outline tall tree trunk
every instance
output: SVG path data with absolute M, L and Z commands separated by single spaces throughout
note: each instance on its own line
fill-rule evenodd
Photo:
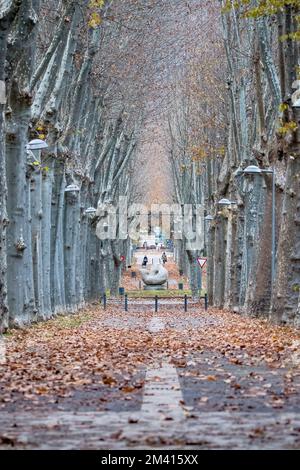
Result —
M 26 175 L 27 166 L 26 159 L 27 130 L 30 118 L 30 107 L 27 97 L 22 98 L 18 93 L 18 89 L 13 89 L 11 94 L 15 96 L 15 100 L 11 97 L 10 103 L 13 110 L 12 118 L 14 131 L 8 134 L 6 143 L 8 192 L 8 214 L 11 222 L 8 228 L 7 239 L 8 270 L 7 274 L 8 290 L 8 300 L 10 308 L 10 317 L 14 323 L 19 324 L 27 323 L 30 320 L 28 315 L 31 308 L 33 313 L 35 303 L 34 298 L 32 282 L 32 268 L 30 260 L 31 246 L 30 222 L 29 205 L 30 190 Z
M 41 223 L 42 225 L 41 230 L 43 270 L 43 275 L 42 279 L 43 283 L 43 316 L 46 318 L 50 318 L 52 314 L 51 295 L 51 260 L 54 254 L 54 253 L 51 249 L 51 237 L 52 227 L 51 223 L 52 213 L 52 190 L 54 182 L 53 178 L 54 160 L 50 155 L 42 158 L 42 219 Z
M 66 306 L 67 310 L 72 312 L 77 309 L 78 301 L 76 286 L 76 277 L 82 273 L 78 273 L 77 259 L 77 255 L 79 248 L 80 207 L 80 195 L 76 192 L 67 192 L 65 195 L 66 198 L 64 220 L 64 248 L 65 286 L 65 290 Z
M 7 188 L 6 175 L 5 152 L 4 125 L 4 103 L 0 104 L 0 189 L 1 187 L 0 194 L 0 332 L 8 326 L 8 317 L 7 294 L 7 262 L 6 253 L 7 249 L 6 242 L 6 229 L 8 222 L 7 210 L 6 206 L 7 202 Z M 0 80 L 3 78 L 1 64 L 0 66 Z
M 285 189 L 280 233 L 279 237 L 278 252 L 277 273 L 276 284 L 273 293 L 273 304 L 271 314 L 271 318 L 279 322 L 292 322 L 299 326 L 300 320 L 298 315 L 299 309 L 300 273 L 300 184 L 299 176 L 300 172 L 300 112 L 299 108 L 294 108 L 295 120 L 298 124 L 298 128 L 294 135 L 293 142 L 290 147 Z
M 0 333 L 8 327 L 8 312 L 7 289 L 7 236 L 6 232 L 8 223 L 7 206 L 7 188 L 6 165 L 5 121 L 5 110 L 7 97 L 5 81 L 6 77 L 6 72 L 7 40 L 10 29 L 15 17 L 19 10 L 21 1 L 8 1 L 0 13 Z
M 51 224 L 52 228 L 51 235 L 51 298 L 52 310 L 56 313 L 64 312 L 66 307 L 65 290 L 64 256 L 64 224 L 65 202 L 65 190 L 66 184 L 64 172 L 64 163 L 57 158 L 54 165 L 54 183 L 52 195 L 52 203 Z

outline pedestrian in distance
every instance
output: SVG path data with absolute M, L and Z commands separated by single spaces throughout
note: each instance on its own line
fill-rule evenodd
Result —
M 162 257 L 163 264 L 164 266 L 167 262 L 167 256 L 165 252 L 163 252 Z

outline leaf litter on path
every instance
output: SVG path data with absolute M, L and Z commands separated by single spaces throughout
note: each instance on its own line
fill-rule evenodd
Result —
M 165 324 L 165 329 L 154 333 L 149 332 L 147 328 L 154 314 L 150 305 L 140 306 L 138 312 L 126 313 L 117 304 L 108 306 L 107 310 L 96 304 L 83 310 L 78 314 L 67 317 L 60 317 L 24 330 L 13 330 L 7 338 L 7 362 L 0 365 L 0 408 L 5 409 L 11 404 L 17 404 L 21 407 L 34 407 L 42 400 L 48 400 L 52 404 L 71 397 L 86 390 L 90 398 L 97 389 L 102 397 L 97 399 L 97 408 L 105 407 L 114 400 L 133 401 L 141 397 L 147 368 L 164 361 L 172 362 L 177 368 L 180 375 L 219 385 L 230 386 L 234 393 L 244 394 L 245 399 L 250 396 L 268 396 L 270 406 L 280 407 L 285 396 L 293 396 L 299 391 L 294 382 L 299 382 L 299 367 L 290 359 L 295 355 L 300 339 L 299 331 L 289 327 L 274 326 L 264 321 L 239 316 L 230 312 L 212 309 L 207 313 L 196 304 L 186 314 L 181 306 L 160 307 L 159 316 Z M 283 375 L 284 388 L 273 393 L 271 381 L 264 382 L 264 377 L 251 372 L 262 365 L 267 366 L 270 373 Z M 235 370 L 244 372 L 252 379 L 246 383 L 244 377 L 236 377 Z M 201 361 L 208 352 L 206 359 L 207 373 L 201 372 Z M 220 358 L 225 358 L 226 368 L 221 362 Z M 229 373 L 227 363 L 233 368 Z

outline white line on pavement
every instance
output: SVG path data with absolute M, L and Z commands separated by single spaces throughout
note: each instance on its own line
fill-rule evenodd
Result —
M 184 418 L 184 414 L 180 404 L 182 400 L 182 395 L 178 378 L 177 372 L 175 367 L 168 363 L 164 363 L 160 368 L 150 369 L 147 372 L 144 390 L 144 395 L 141 413 L 144 419 L 150 416 L 152 420 L 161 417 L 167 417 L 177 421 Z
M 143 403 L 141 411 L 143 418 L 151 417 L 153 419 L 160 416 L 166 416 L 172 418 L 172 420 L 182 419 L 184 416 L 183 411 L 180 405 L 180 401 L 182 401 L 182 395 L 177 373 L 176 368 L 168 363 L 164 363 L 158 368 L 152 369 L 148 369 L 145 381 Z M 161 331 L 166 327 L 161 317 L 153 317 L 150 322 L 148 329 L 153 333 Z

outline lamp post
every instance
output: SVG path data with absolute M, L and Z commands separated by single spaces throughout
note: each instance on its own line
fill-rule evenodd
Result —
M 207 240 L 209 237 L 207 232 L 207 236 L 206 234 L 206 228 L 207 224 L 210 224 L 214 219 L 215 218 L 211 215 L 209 214 L 204 217 L 204 241 L 205 255 L 208 259 L 208 266 L 210 266 L 210 262 L 211 262 L 209 253 Z M 206 290 L 208 293 L 208 283 L 209 279 L 208 277 L 209 275 L 209 271 L 207 271 L 206 286 Z M 199 265 L 199 269 L 201 270 L 201 268 Z M 201 296 L 201 292 L 200 290 L 200 294 Z
M 270 169 L 262 169 L 255 165 L 250 165 L 240 173 L 244 175 L 258 175 L 262 176 L 264 174 L 272 174 L 272 254 L 271 252 L 272 260 L 271 268 L 272 290 L 274 285 L 275 275 L 275 266 L 276 244 L 276 215 L 275 204 L 276 200 L 275 195 L 276 197 L 275 178 L 276 174 L 274 168 Z

